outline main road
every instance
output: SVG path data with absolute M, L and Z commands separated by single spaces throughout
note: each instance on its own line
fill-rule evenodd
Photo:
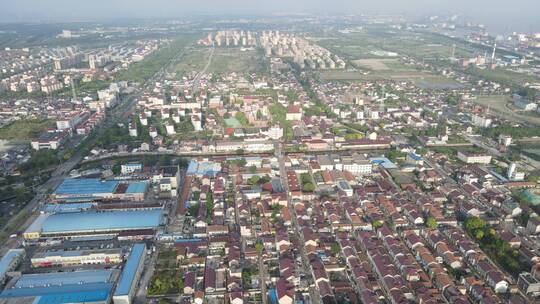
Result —
M 287 195 L 287 207 L 291 216 L 291 224 L 297 237 L 301 240 L 303 239 L 301 231 L 297 222 L 297 216 L 296 212 L 294 208 L 294 203 L 291 198 L 290 193 L 290 189 L 288 184 L 287 173 L 285 166 L 285 163 L 280 143 L 276 142 L 275 145 L 275 156 L 278 160 L 280 173 L 280 176 L 284 190 Z M 297 248 L 300 254 L 302 263 L 302 271 L 306 278 L 311 278 L 310 283 L 314 282 L 311 274 L 309 260 L 306 253 L 303 244 Z M 319 297 L 313 294 L 318 292 L 315 287 L 314 289 L 310 288 L 310 296 L 314 304 L 320 303 Z
M 205 66 L 202 71 L 199 72 L 195 77 L 193 81 L 192 89 L 193 93 L 196 93 L 198 91 L 200 83 L 200 78 L 205 74 L 209 67 L 212 61 L 215 50 L 215 46 L 213 42 L 212 44 L 212 48 L 211 48 L 209 57 Z

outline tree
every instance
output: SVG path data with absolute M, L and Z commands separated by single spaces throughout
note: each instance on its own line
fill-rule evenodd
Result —
M 242 270 L 241 276 L 242 280 L 242 284 L 245 286 L 251 286 L 251 278 L 253 274 L 252 270 L 249 268 L 245 268 L 243 269 Z
M 121 173 L 121 165 L 117 163 L 112 167 L 112 170 L 113 174 L 118 175 Z
M 198 212 L 199 206 L 200 206 L 198 202 L 197 204 L 196 204 L 189 206 L 188 210 L 188 214 L 191 216 L 196 216 Z
M 236 112 L 235 117 L 241 124 L 243 126 L 247 126 L 249 125 L 249 121 L 243 112 Z
M 261 254 L 264 249 L 264 245 L 260 242 L 258 242 L 255 244 L 255 248 L 258 253 Z
M 170 155 L 162 155 L 161 157 L 160 155 L 159 162 L 160 166 L 167 166 L 171 164 L 172 158 Z
M 302 190 L 305 192 L 313 192 L 315 190 L 315 186 L 311 183 L 306 183 L 302 185 Z
M 363 138 L 363 135 L 359 133 L 347 133 L 349 134 L 345 134 L 344 138 L 347 140 L 352 140 L 359 139 Z
M 468 218 L 465 222 L 465 226 L 468 231 L 473 231 L 479 229 L 483 229 L 486 225 L 485 221 L 477 217 L 470 217 L 472 218 Z
M 379 228 L 383 227 L 383 222 L 378 220 L 377 220 L 373 222 L 372 221 L 372 225 L 375 230 L 379 229 Z
M 250 177 L 247 182 L 249 186 L 250 185 L 257 185 L 259 183 L 260 179 L 260 177 L 256 175 L 251 177 Z
M 214 208 L 214 202 L 213 195 L 212 191 L 209 191 L 206 197 L 206 206 L 208 213 L 207 211 L 208 216 L 211 216 L 212 212 Z
M 477 232 L 476 230 L 475 237 L 477 240 L 481 240 L 484 236 L 484 231 L 482 230 L 478 230 Z
M 338 243 L 335 243 L 331 245 L 331 252 L 333 256 L 337 256 L 340 252 L 341 251 L 340 247 Z
M 74 150 L 72 149 L 70 149 L 66 151 L 63 156 L 63 160 L 66 161 L 70 159 L 73 155 L 74 154 Z
M 430 216 L 429 216 L 426 221 L 426 226 L 431 229 L 435 229 L 437 226 L 438 225 L 434 217 Z
M 532 88 L 524 87 L 522 87 L 515 93 L 525 98 L 534 98 L 538 93 L 538 91 Z
M 397 159 L 398 158 L 406 156 L 404 155 L 406 154 L 402 152 L 397 150 L 392 150 L 390 151 L 389 151 L 387 156 L 389 160 L 393 161 L 394 163 Z
M 539 179 L 539 176 L 537 175 L 530 175 L 527 177 L 527 181 L 531 182 L 538 183 Z
M 450 95 L 445 98 L 445 102 L 449 105 L 457 105 L 461 101 L 461 97 L 457 95 Z
M 520 161 L 521 159 L 521 155 L 518 153 L 511 153 L 510 158 L 511 161 L 516 162 Z
M 21 204 L 31 200 L 32 196 L 32 194 L 29 190 L 29 189 L 23 186 L 15 190 L 15 199 L 16 203 Z
M 416 149 L 416 154 L 421 155 L 423 155 L 427 154 L 427 149 L 425 148 L 420 148 Z

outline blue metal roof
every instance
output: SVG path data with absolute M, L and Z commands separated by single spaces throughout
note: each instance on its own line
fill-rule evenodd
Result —
M 35 297 L 39 297 L 38 304 L 43 304 L 78 303 L 104 301 L 108 298 L 112 289 L 112 283 L 70 284 L 59 286 L 50 286 L 27 288 L 13 288 L 4 290 L 0 296 L 0 298 Z
M 109 297 L 110 291 L 112 288 L 112 284 L 108 284 L 109 286 L 105 288 L 99 290 L 91 291 L 83 291 L 74 293 L 60 294 L 54 294 L 41 296 L 36 304 L 53 304 L 76 303 L 85 303 L 106 302 Z
M 86 179 L 65 179 L 60 186 L 59 185 L 54 194 L 59 195 L 85 195 L 92 196 L 97 193 L 113 193 L 117 186 L 119 182 L 117 181 L 103 181 L 99 179 L 95 178 L 90 178 Z
M 135 244 L 132 249 L 124 268 L 113 296 L 118 296 L 125 295 L 129 294 L 129 292 L 135 279 L 136 274 L 140 261 L 144 256 L 146 247 L 145 244 Z
M 133 182 L 135 183 L 130 183 L 127 188 L 126 193 L 145 193 L 148 185 L 148 182 Z
M 383 157 L 372 157 L 374 158 L 369 158 L 369 159 L 373 164 L 380 165 L 387 169 L 396 169 L 397 167 L 396 165 L 387 158 Z
M 92 208 L 92 206 L 95 204 L 87 202 L 82 203 L 62 204 L 47 204 L 44 211 L 48 213 L 61 213 L 78 212 Z
M 206 162 L 200 162 L 194 161 L 192 160 L 189 164 L 186 173 L 186 175 L 204 175 L 209 174 L 207 175 L 215 176 L 221 169 L 221 165 L 219 164 L 220 163 L 204 161 Z
M 3 277 L 8 270 L 10 265 L 13 260 L 17 258 L 25 252 L 25 250 L 23 249 L 10 249 L 0 260 L 0 277 Z
M 31 228 L 37 232 L 53 233 L 62 232 L 72 232 L 129 230 L 136 229 L 155 228 L 161 224 L 161 209 L 151 209 L 153 210 L 117 211 L 109 211 L 103 212 L 91 211 L 87 211 L 75 213 L 63 213 L 53 214 L 49 216 L 36 226 L 31 225 Z
M 84 271 L 64 272 L 29 274 L 23 275 L 16 283 L 14 287 L 17 288 L 31 288 L 49 286 L 59 286 L 73 284 L 102 283 L 108 282 L 112 274 L 112 270 L 90 270 Z
M 409 155 L 408 153 L 409 157 L 415 161 L 419 161 L 423 159 L 422 158 L 421 156 L 416 154 L 417 153 L 409 153 Z
M 268 293 L 270 300 L 272 304 L 277 304 L 278 302 L 277 296 L 277 292 L 276 289 L 269 289 Z
M 197 162 L 193 161 L 190 161 L 190 162 L 187 169 L 186 173 L 187 175 L 191 175 L 195 173 L 197 170 L 198 165 Z

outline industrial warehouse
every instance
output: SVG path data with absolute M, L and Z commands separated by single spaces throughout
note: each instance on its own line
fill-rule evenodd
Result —
M 145 244 L 134 244 L 122 270 L 113 269 L 83 270 L 64 272 L 58 272 L 27 274 L 16 274 L 0 295 L 0 303 L 42 304 L 55 303 L 92 303 L 96 304 L 107 303 L 124 304 L 131 303 L 139 281 L 145 258 Z M 61 253 L 63 256 L 80 254 L 82 252 Z M 41 259 L 43 255 L 39 255 L 34 258 Z M 119 251 L 115 249 L 115 255 Z
M 147 256 L 155 251 L 155 235 L 163 233 L 164 226 L 175 212 L 174 204 L 180 178 L 180 171 L 177 165 L 146 167 L 139 164 L 129 163 L 115 175 L 106 174 L 108 169 L 104 168 L 100 178 L 94 177 L 67 178 L 45 196 L 26 227 L 21 234 L 24 248 L 9 250 L 0 260 L 0 283 L 3 287 L 0 297 L 0 304 L 8 303 L 35 304 L 86 303 L 99 304 L 103 303 L 130 304 L 134 301 Z
M 151 209 L 149 210 L 137 210 L 129 211 L 125 210 L 113 211 L 90 211 L 50 214 L 41 214 L 24 233 L 23 237 L 28 240 L 37 239 L 43 237 L 63 237 L 88 235 L 118 234 L 125 231 L 146 230 L 150 229 L 155 230 L 162 222 L 162 209 Z
M 114 180 L 103 180 L 91 178 L 87 179 L 66 179 L 56 190 L 53 194 L 52 199 L 58 202 L 96 201 L 97 200 L 120 200 L 141 201 L 143 200 L 148 187 L 148 182 L 122 182 Z
M 38 304 L 53 303 L 108 303 L 110 300 L 110 295 L 113 288 L 113 270 L 85 270 L 87 271 L 64 272 L 36 274 L 26 274 L 14 279 L 15 283 L 10 287 L 8 286 L 0 295 L 0 303 L 14 303 L 16 298 L 17 303 L 34 303 Z

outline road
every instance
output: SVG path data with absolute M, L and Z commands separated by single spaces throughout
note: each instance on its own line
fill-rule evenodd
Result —
M 262 303 L 264 304 L 268 304 L 268 298 L 266 284 L 266 279 L 267 275 L 262 255 L 262 251 L 258 253 L 258 262 L 259 272 L 261 280 L 261 293 Z
M 148 303 L 146 298 L 147 292 L 146 288 L 149 284 L 155 269 L 155 264 L 157 260 L 157 256 L 158 256 L 157 252 L 152 252 L 149 258 L 145 262 L 144 267 L 143 274 L 139 282 L 137 291 L 135 295 L 133 303 L 138 304 Z
M 471 143 L 484 149 L 488 151 L 493 155 L 497 156 L 498 157 L 505 157 L 503 156 L 505 155 L 495 148 L 486 144 L 482 141 L 483 138 L 484 137 L 467 135 L 466 137 Z
M 200 78 L 205 74 L 208 69 L 210 65 L 215 51 L 215 46 L 213 42 L 212 45 L 212 46 L 208 60 L 205 66 L 202 71 L 199 72 L 194 79 L 192 89 L 193 93 L 195 93 L 198 91 L 200 83 Z
M 299 228 L 297 221 L 297 216 L 294 207 L 293 201 L 291 200 L 290 193 L 285 166 L 281 145 L 277 141 L 275 144 L 275 155 L 279 163 L 280 175 L 282 182 L 283 187 L 287 196 L 287 207 L 291 215 L 291 224 L 297 237 L 302 241 L 302 234 Z M 299 252 L 301 257 L 303 274 L 307 277 L 312 278 L 310 268 L 311 268 L 304 246 L 300 246 L 300 248 L 297 248 Z M 320 297 L 314 294 L 313 290 L 314 289 L 310 288 L 310 296 L 314 304 L 319 302 Z

